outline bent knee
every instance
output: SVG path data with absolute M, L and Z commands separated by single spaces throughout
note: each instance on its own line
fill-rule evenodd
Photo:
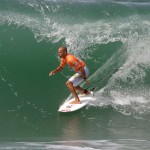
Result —
M 68 80 L 66 83 L 66 86 L 71 86 L 69 85 L 73 86 L 73 83 L 72 82 Z

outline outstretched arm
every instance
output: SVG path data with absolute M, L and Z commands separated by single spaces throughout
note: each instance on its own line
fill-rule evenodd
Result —
M 59 67 L 49 73 L 49 76 L 52 76 L 53 75 L 57 72 L 61 71 L 63 68 L 64 67 L 59 66 Z

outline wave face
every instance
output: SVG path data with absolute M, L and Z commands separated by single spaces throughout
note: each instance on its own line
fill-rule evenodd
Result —
M 90 75 L 89 79 L 91 82 L 89 89 L 95 88 L 95 101 L 91 102 L 88 107 L 79 113 L 84 118 L 89 115 L 89 118 L 96 118 L 99 120 L 100 115 L 105 121 L 106 112 L 113 114 L 111 120 L 116 116 L 123 117 L 130 125 L 134 119 L 139 119 L 139 122 L 149 122 L 150 118 L 150 104 L 149 100 L 150 94 L 150 41 L 150 4 L 149 0 L 129 0 L 125 1 L 121 0 L 101 0 L 103 1 L 95 0 L 42 0 L 16 0 L 12 1 L 4 0 L 0 2 L 0 95 L 0 110 L 3 115 L 0 115 L 2 122 L 2 137 L 9 137 L 10 131 L 13 137 L 31 136 L 30 133 L 34 136 L 48 136 L 57 137 L 58 133 L 53 133 L 56 128 L 56 123 L 58 118 L 57 110 L 59 106 L 68 96 L 69 92 L 65 86 L 65 82 L 73 73 L 67 66 L 61 73 L 52 77 L 48 77 L 49 72 L 57 67 L 59 64 L 57 57 L 57 50 L 59 46 L 66 45 L 69 52 L 85 60 L 90 69 Z M 100 110 L 103 116 L 95 112 Z M 17 133 L 13 131 L 19 126 Z M 96 117 L 92 116 L 93 110 Z M 90 119 L 95 123 L 96 119 Z M 50 123 L 51 129 L 47 128 Z M 84 88 L 88 86 L 83 84 Z M 12 123 L 15 119 L 16 123 Z M 43 121 L 46 124 L 42 125 Z M 87 130 L 91 127 L 86 127 Z

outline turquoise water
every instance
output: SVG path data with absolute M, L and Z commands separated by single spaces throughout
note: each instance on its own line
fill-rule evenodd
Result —
M 150 2 L 145 0 L 130 0 L 126 1 L 120 0 L 101 0 L 103 1 L 95 0 L 91 1 L 87 0 L 57 0 L 59 1 L 51 0 L 11 0 L 13 1 L 4 0 L 0 2 L 0 113 L 0 149 L 93 149 L 121 149 L 133 149 L 146 150 L 150 148 L 149 142 L 150 138 L 149 132 L 150 130 L 150 81 L 149 77 L 150 73 L 150 9 Z M 95 88 L 95 100 L 90 102 L 88 106 L 76 112 L 67 114 L 62 114 L 57 111 L 60 105 L 67 99 L 70 94 L 65 84 L 67 80 L 74 72 L 67 66 L 62 72 L 50 77 L 48 76 L 50 71 L 56 68 L 59 64 L 59 60 L 57 56 L 57 50 L 62 45 L 66 45 L 69 52 L 77 56 L 85 61 L 90 70 L 89 79 L 92 85 L 88 86 L 83 83 L 82 86 L 90 89 Z

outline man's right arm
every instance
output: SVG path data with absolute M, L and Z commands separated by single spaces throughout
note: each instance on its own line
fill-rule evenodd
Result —
M 49 73 L 49 76 L 51 76 L 60 71 L 64 68 L 60 66 L 59 67 Z

